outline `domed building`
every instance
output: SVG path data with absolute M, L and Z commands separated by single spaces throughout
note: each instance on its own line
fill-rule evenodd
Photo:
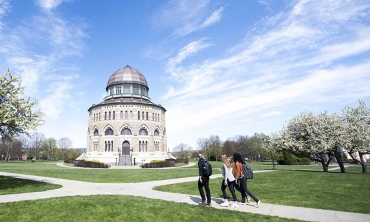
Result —
M 106 95 L 101 103 L 92 105 L 88 110 L 89 114 L 87 142 L 87 151 L 84 158 L 88 160 L 98 160 L 105 163 L 116 165 L 137 165 L 150 162 L 152 160 L 159 160 L 168 158 L 167 148 L 165 115 L 166 109 L 159 104 L 153 103 L 149 97 L 149 88 L 145 77 L 141 72 L 129 66 L 127 66 L 114 72 L 109 79 L 106 88 Z

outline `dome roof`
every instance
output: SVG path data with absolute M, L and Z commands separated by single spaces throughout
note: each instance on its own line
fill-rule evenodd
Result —
M 127 65 L 128 66 L 122 67 L 124 68 L 119 69 L 113 73 L 110 77 L 108 81 L 107 86 L 108 87 L 112 85 L 126 83 L 133 83 L 142 85 L 148 87 L 146 79 L 143 74 L 139 71 Z

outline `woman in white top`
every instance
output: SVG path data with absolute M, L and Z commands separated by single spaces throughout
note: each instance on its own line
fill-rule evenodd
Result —
M 225 156 L 227 155 L 222 155 L 223 164 L 222 168 L 223 178 L 221 186 L 221 190 L 223 195 L 224 201 L 220 206 L 224 207 L 228 207 L 229 205 L 229 203 L 227 199 L 226 191 L 226 187 L 229 187 L 229 191 L 231 192 L 233 198 L 234 204 L 233 203 L 232 207 L 238 207 L 237 200 L 235 193 L 234 185 L 235 183 L 235 178 L 233 175 L 232 170 L 232 166 L 229 159 Z

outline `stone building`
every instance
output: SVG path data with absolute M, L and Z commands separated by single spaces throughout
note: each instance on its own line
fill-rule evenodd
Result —
M 153 103 L 149 96 L 149 88 L 145 77 L 141 72 L 129 66 L 127 66 L 114 72 L 109 79 L 106 88 L 106 95 L 102 102 L 98 104 L 93 104 L 88 110 L 89 114 L 87 142 L 87 151 L 83 159 L 92 160 L 98 160 L 101 162 L 120 165 L 128 165 L 147 163 L 153 160 L 159 160 L 168 158 L 166 134 L 166 122 L 165 115 L 166 109 L 159 104 Z

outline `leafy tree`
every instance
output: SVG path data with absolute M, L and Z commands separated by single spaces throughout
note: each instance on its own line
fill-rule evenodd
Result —
M 75 149 L 69 149 L 68 152 L 68 159 L 75 159 L 81 155 L 82 154 Z
M 29 98 L 23 98 L 22 96 L 25 88 L 20 86 L 21 82 L 19 78 L 13 77 L 8 69 L 4 74 L 0 76 L 0 137 L 4 140 L 10 141 L 14 138 L 22 134 L 27 134 L 27 131 L 37 129 L 35 128 L 43 123 L 42 117 L 45 115 L 39 110 L 35 111 L 31 110 L 38 104 L 36 100 L 33 101 Z
M 346 131 L 345 135 L 346 145 L 345 147 L 350 155 L 353 159 L 358 161 L 362 166 L 362 172 L 367 174 L 366 166 L 366 162 L 363 158 L 364 154 L 370 153 L 370 108 L 366 106 L 365 101 L 359 101 L 359 106 L 355 108 L 349 107 L 345 107 L 342 111 L 344 124 Z M 360 155 L 357 158 L 357 152 Z
M 47 139 L 45 143 L 44 150 L 47 154 L 47 156 L 46 154 L 48 161 L 50 158 L 54 158 L 52 154 L 53 154 L 52 152 L 53 148 L 57 148 L 57 142 L 55 138 L 51 137 Z
M 220 159 L 222 154 L 221 152 L 223 143 L 221 141 L 219 136 L 211 135 L 209 139 L 208 140 L 209 146 L 208 150 L 209 156 L 210 154 L 209 160 L 214 159 L 214 160 L 218 160 Z
M 173 155 L 179 159 L 189 159 L 189 157 L 192 151 L 192 147 L 187 144 L 184 144 L 182 143 L 180 144 L 173 149 Z

